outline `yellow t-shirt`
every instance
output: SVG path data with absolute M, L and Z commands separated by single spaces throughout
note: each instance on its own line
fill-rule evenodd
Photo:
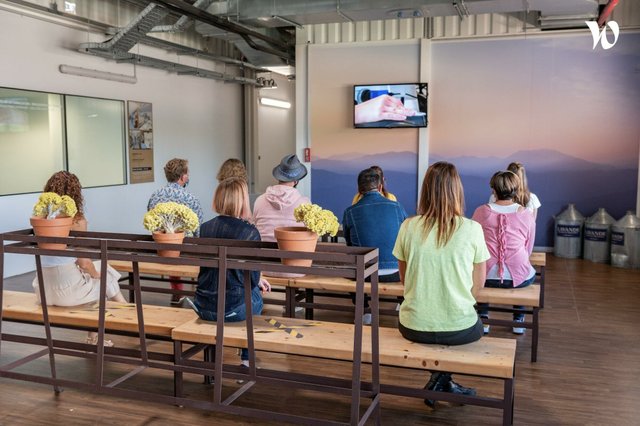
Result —
M 355 194 L 352 201 L 352 205 L 356 204 L 362 198 L 362 194 L 358 193 L 356 194 Z M 392 201 L 397 201 L 397 199 L 393 194 L 388 192 L 386 198 Z
M 424 222 L 421 216 L 415 216 L 404 221 L 399 231 L 393 253 L 398 260 L 406 262 L 404 300 L 400 309 L 399 319 L 401 324 L 407 328 L 418 331 L 447 332 L 464 330 L 474 325 L 477 321 L 478 317 L 474 307 L 476 303 L 471 291 L 473 286 L 472 272 L 474 263 L 482 263 L 489 259 L 490 255 L 486 246 L 482 229 L 477 222 L 461 217 L 458 227 L 445 247 L 437 247 L 436 242 L 437 228 L 432 229 L 425 239 L 424 234 Z

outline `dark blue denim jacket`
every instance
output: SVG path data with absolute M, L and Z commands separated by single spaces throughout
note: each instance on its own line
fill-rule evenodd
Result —
M 228 216 L 221 215 L 206 222 L 200 227 L 200 237 L 242 240 L 260 241 L 260 234 L 255 226 L 243 220 Z M 218 284 L 218 268 L 202 267 L 199 272 L 197 289 L 195 295 L 195 304 L 201 313 L 214 320 L 217 316 Z M 228 269 L 226 278 L 225 315 L 244 304 L 244 270 Z M 260 271 L 253 271 L 251 275 L 251 286 L 252 290 L 257 287 L 260 279 Z
M 405 210 L 399 203 L 387 199 L 377 191 L 371 191 L 364 194 L 360 201 L 345 210 L 342 225 L 347 245 L 363 247 L 377 247 L 379 251 L 379 269 L 398 269 L 398 262 L 392 253 L 400 226 L 407 217 Z

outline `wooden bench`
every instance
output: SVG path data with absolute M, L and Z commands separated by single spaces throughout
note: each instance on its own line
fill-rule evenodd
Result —
M 464 396 L 413 388 L 392 383 L 381 383 L 380 388 L 382 393 L 450 401 L 503 409 L 503 424 L 512 424 L 514 389 L 514 371 L 516 340 L 487 337 L 471 344 L 460 346 L 427 345 L 411 342 L 403 338 L 397 329 L 380 328 L 380 365 L 421 370 L 440 371 L 502 380 L 504 387 L 502 398 L 476 397 Z M 253 316 L 253 343 L 255 350 L 269 352 L 346 361 L 352 361 L 355 326 L 350 324 L 315 321 L 291 318 L 285 319 L 266 316 Z M 216 323 L 195 319 L 173 329 L 172 336 L 181 352 L 183 343 L 215 345 L 217 332 Z M 238 347 L 248 347 L 246 323 L 225 323 L 223 341 L 225 346 Z M 371 329 L 366 327 L 363 331 L 362 362 L 371 362 Z M 273 370 L 257 369 L 252 372 L 251 380 L 255 382 L 262 380 L 267 381 L 278 377 Z M 202 368 L 203 372 L 212 371 Z M 362 389 L 368 389 L 366 383 Z
M 169 278 L 162 278 L 166 276 L 178 277 L 180 282 L 193 285 L 197 285 L 196 279 L 197 279 L 200 267 L 191 265 L 181 265 L 163 264 L 147 262 L 139 262 L 138 264 L 140 279 L 150 281 L 169 282 Z M 131 261 L 109 260 L 108 264 L 118 271 L 127 274 L 126 279 L 129 284 L 121 284 L 121 288 L 129 291 L 129 302 L 135 302 L 133 286 L 133 265 Z M 195 295 L 194 291 L 184 290 L 175 290 L 153 286 L 141 286 L 141 291 L 161 293 L 178 294 L 190 296 Z M 272 286 L 276 286 L 286 287 L 289 282 L 288 278 L 264 276 Z M 284 305 L 285 301 L 274 299 L 265 299 L 265 303 Z
M 197 317 L 196 313 L 188 309 L 148 305 L 143 305 L 144 327 L 145 334 L 170 338 L 172 329 Z M 3 294 L 2 309 L 2 320 L 42 324 L 43 320 L 42 306 L 37 303 L 35 294 L 30 293 L 4 290 Z M 98 328 L 98 303 L 91 305 L 85 305 L 70 307 L 48 306 L 49 321 L 52 325 L 73 327 L 94 330 Z M 112 332 L 121 332 L 135 334 L 139 333 L 139 323 L 135 304 L 106 301 L 105 330 Z
M 500 312 L 521 313 L 532 316 L 532 322 L 517 323 L 511 320 L 499 319 L 483 319 L 483 323 L 503 326 L 528 328 L 532 330 L 531 362 L 537 362 L 537 357 L 539 330 L 539 313 L 541 301 L 542 286 L 533 285 L 520 289 L 481 288 L 476 298 L 478 303 L 488 304 L 488 311 Z M 347 293 L 355 291 L 355 282 L 345 278 L 309 275 L 304 277 L 289 279 L 286 304 L 305 308 L 305 318 L 309 320 L 313 319 L 313 309 L 322 309 L 344 311 L 353 311 L 354 307 L 350 305 L 331 303 L 315 303 L 315 296 L 340 297 L 349 297 Z M 399 283 L 379 283 L 380 301 L 390 301 L 396 303 L 404 296 L 404 286 Z M 397 315 L 397 311 L 393 309 L 380 309 L 381 314 Z M 365 293 L 370 295 L 370 283 L 365 283 Z M 516 310 L 513 305 L 525 306 L 524 308 Z M 304 296 L 304 302 L 297 301 Z M 290 308 L 287 313 L 294 312 Z M 296 291 L 302 292 L 297 296 Z
M 488 318 L 488 319 L 483 318 L 483 324 L 528 328 L 532 330 L 531 342 L 531 362 L 536 362 L 537 358 L 539 329 L 539 315 L 542 287 L 537 285 L 531 285 L 518 289 L 482 288 L 476 296 L 476 302 L 487 304 L 486 309 L 495 312 L 520 313 L 527 315 L 531 315 L 531 322 L 516 322 L 512 320 Z M 514 305 L 525 307 L 515 310 Z

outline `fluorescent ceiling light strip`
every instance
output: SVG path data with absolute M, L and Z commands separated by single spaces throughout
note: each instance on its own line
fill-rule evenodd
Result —
M 271 106 L 285 109 L 289 109 L 291 108 L 291 104 L 290 102 L 274 99 L 273 98 L 261 97 L 259 102 L 263 105 Z
M 122 74 L 108 72 L 62 64 L 58 67 L 60 72 L 66 74 L 81 76 L 112 81 L 134 84 L 137 83 L 137 78 L 133 76 Z

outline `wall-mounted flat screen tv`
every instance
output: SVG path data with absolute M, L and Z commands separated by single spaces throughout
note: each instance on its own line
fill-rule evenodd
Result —
M 353 90 L 354 106 L 354 128 L 412 128 L 427 127 L 427 113 L 428 83 L 409 83 L 407 84 L 383 84 L 355 85 Z

